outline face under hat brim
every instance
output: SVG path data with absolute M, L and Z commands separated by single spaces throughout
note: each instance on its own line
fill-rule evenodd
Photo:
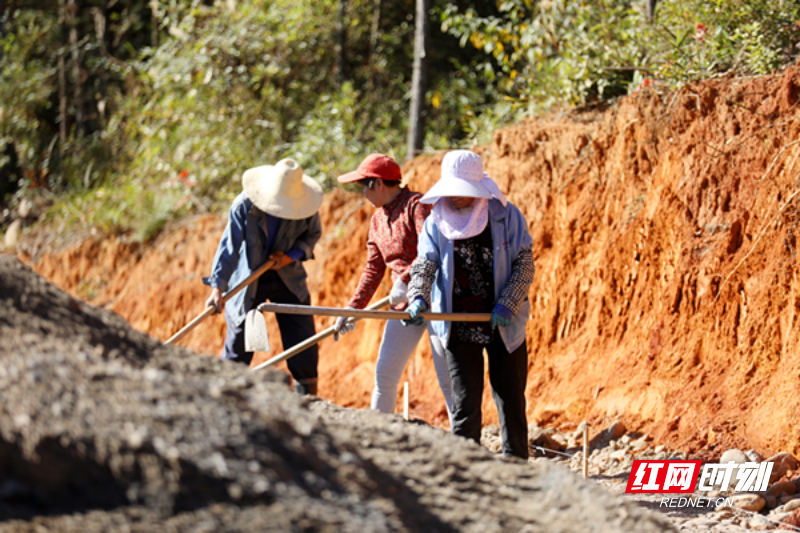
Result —
M 455 177 L 456 176 L 448 176 L 440 179 L 419 201 L 424 204 L 433 204 L 442 197 L 463 197 L 486 198 L 492 198 L 493 194 L 480 183 Z

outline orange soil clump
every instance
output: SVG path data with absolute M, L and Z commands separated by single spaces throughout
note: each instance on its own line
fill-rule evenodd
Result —
M 529 417 L 543 425 L 588 420 L 599 430 L 615 418 L 674 447 L 711 455 L 731 446 L 752 447 L 763 453 L 780 450 L 800 453 L 800 363 L 798 327 L 800 292 L 797 264 L 797 238 L 800 221 L 800 144 L 800 76 L 796 67 L 777 75 L 746 79 L 726 78 L 691 85 L 676 93 L 660 94 L 649 89 L 626 98 L 608 110 L 568 114 L 528 121 L 496 132 L 492 143 L 479 149 L 489 173 L 527 217 L 534 240 L 536 275 L 529 294 L 533 305 L 528 327 L 529 375 L 527 393 Z M 208 291 L 199 278 L 208 273 L 225 217 L 205 215 L 169 229 L 150 246 L 126 245 L 115 238 L 88 242 L 66 252 L 46 254 L 33 265 L 41 274 L 72 293 L 118 312 L 136 327 L 164 340 L 201 311 Z M 328 194 L 321 212 L 325 231 L 314 261 L 307 262 L 314 305 L 343 306 L 353 292 L 363 264 L 370 206 L 357 195 L 338 191 Z M 339 342 L 321 342 L 320 395 L 343 406 L 368 407 L 382 322 L 367 319 Z M 412 415 L 446 426 L 446 414 L 425 340 L 407 366 Z M 217 354 L 222 348 L 225 320 L 215 316 L 180 343 L 202 353 Z M 417 158 L 404 167 L 404 176 L 414 190 L 425 191 L 438 179 L 440 156 Z M 485 425 L 497 420 L 487 389 Z M 280 344 L 276 324 L 269 322 L 272 344 Z M 332 324 L 332 318 L 318 318 L 318 330 Z M 376 299 L 389 289 L 388 280 Z

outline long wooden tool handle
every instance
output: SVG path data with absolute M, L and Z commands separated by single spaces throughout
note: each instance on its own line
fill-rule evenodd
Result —
M 336 333 L 336 327 L 332 326 L 313 336 L 289 349 L 254 367 L 250 370 L 257 370 L 270 367 L 297 354 L 314 345 L 326 338 Z M 377 310 L 389 304 L 389 295 L 366 308 L 368 310 Z M 355 322 L 359 320 L 358 318 L 350 318 L 347 322 Z
M 257 309 L 262 312 L 270 312 L 282 314 L 347 317 L 387 319 L 408 319 L 410 314 L 406 311 L 384 311 L 364 309 L 365 310 L 325 307 L 320 307 L 286 304 L 264 303 L 259 305 Z M 424 312 L 418 315 L 428 320 L 436 320 L 466 322 L 487 322 L 491 320 L 491 313 L 444 313 Z
M 269 269 L 275 264 L 275 260 L 268 260 L 260 267 L 244 280 L 226 293 L 221 298 L 221 302 L 224 303 L 241 290 L 250 284 Z M 213 306 L 209 306 L 199 315 L 170 338 L 163 344 L 168 345 L 175 343 L 186 335 L 207 317 L 213 315 L 216 311 Z

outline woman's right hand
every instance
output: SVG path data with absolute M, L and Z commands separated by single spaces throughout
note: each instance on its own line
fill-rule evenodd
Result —
M 224 303 L 222 300 L 222 291 L 218 288 L 213 288 L 210 296 L 206 302 L 206 307 L 214 307 L 216 311 L 215 314 L 221 313 L 224 309 Z
M 349 317 L 341 316 L 336 319 L 334 327 L 335 328 L 334 339 L 336 341 L 338 341 L 340 335 L 344 335 L 351 332 L 355 329 L 356 325 L 355 321 L 348 321 Z M 354 309 L 348 306 L 346 309 Z
M 398 277 L 394 283 L 390 292 L 390 306 L 395 307 L 407 302 L 407 287 L 406 283 L 402 281 L 402 279 Z

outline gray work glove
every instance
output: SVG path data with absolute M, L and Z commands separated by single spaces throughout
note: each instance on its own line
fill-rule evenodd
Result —
M 344 335 L 354 330 L 356 326 L 356 322 L 352 321 L 347 322 L 350 317 L 341 316 L 336 319 L 334 327 L 335 327 L 336 331 L 334 334 L 334 340 L 338 341 L 340 335 Z M 347 309 L 353 309 L 355 308 L 347 306 Z

